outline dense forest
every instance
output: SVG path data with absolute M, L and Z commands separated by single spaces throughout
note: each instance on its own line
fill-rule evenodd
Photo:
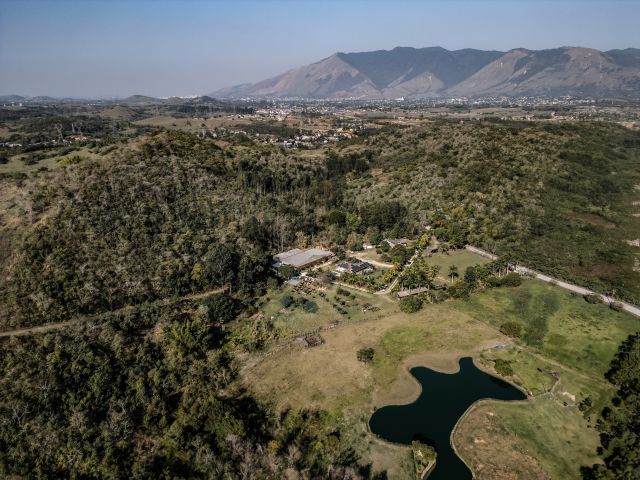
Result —
M 599 453 L 604 457 L 604 464 L 599 464 L 583 468 L 583 479 L 588 480 L 604 480 L 625 479 L 632 480 L 640 478 L 640 368 L 640 333 L 629 337 L 620 347 L 606 378 L 618 389 L 610 405 L 603 410 L 602 415 L 598 422 L 598 428 L 602 446 Z
M 237 312 L 238 304 L 220 294 L 201 302 L 179 302 L 159 307 L 142 307 L 102 317 L 100 324 L 91 322 L 56 333 L 30 337 L 19 337 L 3 343 L 0 355 L 0 477 L 5 478 L 133 478 L 140 479 L 163 478 L 281 478 L 298 475 L 302 478 L 363 479 L 373 477 L 368 467 L 360 465 L 351 447 L 352 441 L 341 429 L 339 420 L 319 411 L 285 412 L 277 416 L 266 406 L 259 404 L 234 383 L 237 374 L 223 327 Z
M 407 208 L 415 226 L 432 225 L 439 236 L 454 246 L 472 243 L 502 254 L 513 254 L 519 261 L 553 275 L 604 291 L 613 292 L 636 303 L 640 301 L 640 283 L 638 279 L 638 248 L 627 245 L 626 240 L 636 239 L 640 230 L 640 218 L 633 216 L 634 190 L 640 182 L 640 133 L 610 124 L 536 124 L 505 122 L 484 122 L 468 124 L 443 123 L 417 129 L 400 129 L 391 134 L 374 135 L 364 140 L 364 151 L 374 160 L 368 173 L 350 177 L 347 198 L 355 198 L 360 206 L 372 201 L 388 200 L 399 201 Z

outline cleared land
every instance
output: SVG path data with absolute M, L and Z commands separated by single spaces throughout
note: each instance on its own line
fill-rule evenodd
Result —
M 481 444 L 469 432 L 486 421 L 486 411 L 479 408 L 471 410 L 461 422 L 454 436 L 454 444 L 482 478 L 579 478 L 578 466 L 596 462 L 597 432 L 588 426 L 611 393 L 602 376 L 619 342 L 640 326 L 638 320 L 600 305 L 590 305 L 580 298 L 534 280 L 514 289 L 498 289 L 474 294 L 470 300 L 431 305 L 412 315 L 402 313 L 389 298 L 353 291 L 357 302 L 376 304 L 381 311 L 356 314 L 357 306 L 352 306 L 351 321 L 322 333 L 326 343 L 316 348 L 289 347 L 271 354 L 250 356 L 243 371 L 246 384 L 252 391 L 281 408 L 322 407 L 340 417 L 351 428 L 359 451 L 372 461 L 375 469 L 389 469 L 390 478 L 407 478 L 407 449 L 380 442 L 368 432 L 367 423 L 373 409 L 386 404 L 410 402 L 420 391 L 408 372 L 410 366 L 423 365 L 445 371 L 456 371 L 458 356 L 471 354 L 490 372 L 497 358 L 509 360 L 515 374 L 509 378 L 534 395 L 534 400 L 518 405 L 486 402 L 493 414 L 491 427 L 484 430 Z M 317 314 L 277 312 L 276 322 L 296 323 L 300 317 L 305 326 L 328 324 L 333 317 L 321 302 Z M 515 341 L 501 334 L 497 328 L 505 321 L 522 322 L 525 334 L 521 340 Z M 363 347 L 374 347 L 375 360 L 369 365 L 358 362 L 356 352 Z M 577 406 L 588 395 L 593 405 L 583 413 Z M 274 295 L 264 310 L 274 307 L 278 297 Z M 557 436 L 551 443 L 548 439 L 550 430 Z M 523 476 L 527 466 L 534 477 Z M 534 315 L 543 312 L 544 321 Z M 490 468 L 497 461 L 500 469 Z
M 458 275 L 462 277 L 467 267 L 489 263 L 489 260 L 479 255 L 467 250 L 456 250 L 446 253 L 437 253 L 426 259 L 428 264 L 435 265 L 440 267 L 439 277 L 441 277 L 450 283 L 452 278 L 449 275 L 449 268 L 454 265 L 457 267 Z

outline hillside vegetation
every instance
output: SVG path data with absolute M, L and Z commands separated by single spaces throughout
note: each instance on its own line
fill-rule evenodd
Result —
M 539 125 L 489 122 L 468 124 L 441 123 L 415 129 L 407 129 L 372 136 L 364 141 L 363 149 L 371 159 L 372 175 L 352 176 L 346 197 L 355 199 L 359 206 L 375 201 L 397 201 L 410 211 L 414 226 L 432 225 L 437 235 L 456 247 L 468 242 L 499 253 L 510 255 L 533 268 L 604 291 L 612 291 L 634 302 L 640 302 L 639 248 L 627 245 L 627 240 L 636 239 L 640 232 L 640 218 L 634 215 L 633 202 L 640 200 L 640 133 L 609 124 L 587 124 Z
M 640 133 L 607 124 L 537 125 L 506 123 L 455 124 L 443 122 L 412 129 L 389 129 L 354 140 L 351 145 L 323 157 L 287 155 L 272 147 L 222 146 L 186 133 L 170 132 L 145 137 L 140 148 L 107 160 L 85 160 L 35 179 L 27 205 L 35 222 L 14 235 L 8 280 L 4 286 L 5 325 L 28 325 L 64 319 L 70 316 L 108 311 L 134 303 L 221 287 L 248 292 L 260 287 L 269 275 L 270 255 L 294 244 L 322 243 L 356 248 L 364 240 L 377 242 L 383 236 L 417 235 L 429 224 L 441 241 L 459 247 L 469 242 L 505 254 L 547 273 L 640 302 L 639 249 L 625 242 L 639 237 L 640 218 L 632 216 L 633 200 L 640 195 L 633 187 L 640 183 Z

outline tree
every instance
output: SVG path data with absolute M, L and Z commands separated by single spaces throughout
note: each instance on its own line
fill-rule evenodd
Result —
M 421 250 L 425 249 L 430 243 L 430 235 L 427 233 L 423 233 L 420 237 L 418 241 L 418 248 Z
M 391 258 L 394 264 L 399 265 L 403 265 L 407 262 L 408 258 L 407 249 L 402 245 L 396 245 L 389 251 L 389 255 Z
M 628 337 L 620 346 L 616 355 L 612 361 L 610 370 L 606 373 L 606 378 L 618 389 L 610 405 L 604 408 L 596 426 L 600 432 L 601 449 L 604 463 L 582 468 L 582 475 L 584 479 L 593 480 L 608 480 L 619 479 L 638 480 L 640 470 L 640 433 L 640 350 L 640 333 Z
M 477 274 L 476 269 L 474 266 L 470 266 L 465 269 L 464 279 L 467 284 L 474 287 L 477 282 Z
M 422 308 L 423 302 L 419 297 L 414 295 L 415 296 L 409 296 L 405 298 L 400 301 L 400 308 L 403 312 L 408 313 L 414 313 L 418 311 Z
M 375 226 L 374 226 L 367 228 L 366 234 L 366 238 L 369 243 L 375 246 L 376 245 L 380 244 L 382 240 L 382 236 L 379 229 Z
M 237 301 L 233 298 L 224 294 L 218 294 L 210 296 L 202 303 L 207 309 L 209 322 L 226 323 L 234 319 L 238 312 L 239 306 Z
M 455 277 L 458 277 L 458 268 L 455 264 L 451 264 L 453 265 L 450 265 L 448 274 L 451 278 L 451 282 L 453 282 Z
M 283 264 L 285 265 L 281 265 L 278 269 L 278 276 L 286 281 L 295 275 L 295 269 L 291 265 Z

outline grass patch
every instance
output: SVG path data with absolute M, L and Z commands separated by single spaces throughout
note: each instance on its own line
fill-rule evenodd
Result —
M 467 267 L 476 265 L 489 263 L 489 260 L 481 256 L 467 250 L 455 250 L 448 253 L 437 253 L 430 257 L 426 257 L 426 262 L 431 265 L 435 265 L 440 267 L 439 276 L 450 282 L 451 278 L 449 275 L 449 268 L 454 264 L 458 269 L 458 275 L 462 277 Z
M 511 289 L 494 289 L 474 294 L 467 302 L 457 302 L 451 305 L 465 312 L 475 318 L 484 320 L 498 328 L 506 322 L 514 322 L 522 326 L 523 342 L 538 352 L 567 366 L 601 379 L 607 370 L 618 346 L 628 335 L 640 329 L 640 322 L 630 315 L 612 310 L 605 305 L 590 305 L 580 296 L 537 281 L 528 281 L 519 287 Z
M 543 397 L 532 400 L 526 404 L 496 403 L 492 405 L 499 419 L 507 429 L 513 433 L 552 478 L 580 478 L 579 467 L 597 462 L 596 449 L 599 443 L 597 430 L 585 428 L 585 421 L 577 407 L 565 407 L 550 397 Z

